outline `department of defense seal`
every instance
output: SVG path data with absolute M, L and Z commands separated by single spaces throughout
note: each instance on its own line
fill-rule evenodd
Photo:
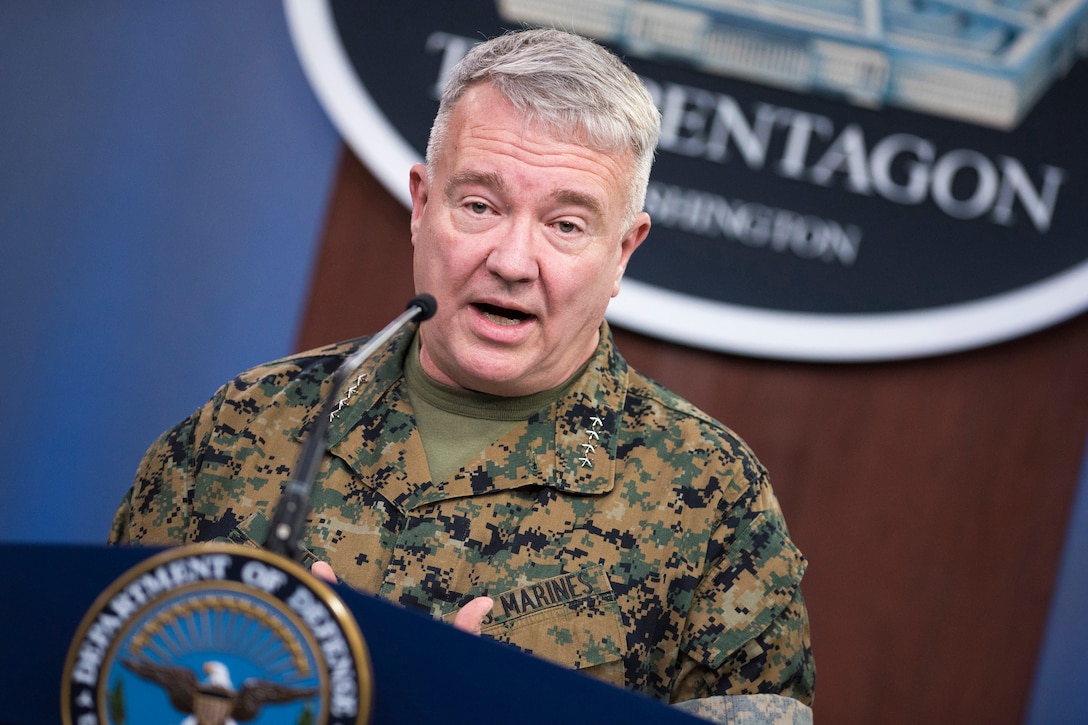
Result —
M 65 725 L 133 725 L 141 723 L 228 725 L 235 722 L 348 725 L 363 725 L 369 720 L 372 675 L 367 650 L 357 623 L 333 590 L 293 562 L 260 549 L 224 543 L 211 543 L 172 549 L 151 557 L 124 574 L 99 596 L 82 621 L 68 651 L 61 688 L 62 719 Z

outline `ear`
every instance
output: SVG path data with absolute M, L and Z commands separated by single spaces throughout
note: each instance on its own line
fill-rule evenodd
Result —
M 410 226 L 412 241 L 414 246 L 416 237 L 429 196 L 429 178 L 426 165 L 422 163 L 416 163 L 411 167 L 409 180 L 412 205 L 412 210 Z
M 621 280 L 630 257 L 646 238 L 652 225 L 648 212 L 642 211 L 636 215 L 629 230 L 622 239 L 620 253 L 611 296 L 614 297 L 619 293 Z

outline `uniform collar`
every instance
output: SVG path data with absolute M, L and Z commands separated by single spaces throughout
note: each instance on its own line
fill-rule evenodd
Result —
M 329 428 L 328 450 L 345 461 L 365 483 L 379 489 L 385 497 L 404 510 L 443 499 L 530 486 L 548 486 L 567 493 L 587 495 L 604 494 L 614 488 L 618 431 L 627 389 L 628 367 L 616 349 L 607 323 L 602 323 L 599 345 L 584 373 L 560 400 L 513 429 L 447 481 L 430 481 L 411 405 L 403 384 L 403 364 L 415 333 L 414 326 L 402 332 L 350 377 L 338 392 L 338 400 L 343 402 Z M 374 450 L 381 432 L 383 452 Z
M 628 367 L 616 350 L 607 323 L 602 323 L 598 347 L 584 374 L 554 407 L 555 437 L 555 451 L 552 484 L 559 490 L 589 494 L 606 492 L 612 489 L 615 476 L 618 433 L 627 391 Z

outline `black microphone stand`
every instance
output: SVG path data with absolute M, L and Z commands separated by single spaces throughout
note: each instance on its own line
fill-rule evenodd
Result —
M 304 557 L 298 542 L 301 530 L 309 513 L 314 481 L 327 444 L 328 430 L 337 400 L 338 391 L 349 376 L 403 327 L 417 317 L 421 322 L 433 316 L 437 306 L 433 296 L 423 293 L 413 298 L 405 311 L 344 361 L 333 374 L 330 393 L 322 402 L 321 410 L 298 458 L 293 478 L 285 485 L 273 519 L 271 529 L 264 543 L 265 549 L 300 563 Z

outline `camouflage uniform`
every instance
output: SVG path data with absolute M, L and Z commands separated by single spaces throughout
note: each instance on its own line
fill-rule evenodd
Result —
M 585 373 L 561 400 L 512 428 L 446 481 L 431 481 L 401 370 L 414 333 L 405 330 L 353 375 L 340 391 L 329 390 L 329 376 L 360 341 L 339 344 L 257 367 L 222 387 L 206 405 L 160 438 L 148 452 L 114 522 L 110 540 L 154 543 L 219 539 L 262 542 L 282 485 L 287 481 L 322 397 L 336 393 L 342 403 L 331 425 L 328 449 L 318 474 L 305 545 L 351 586 L 447 619 L 471 598 L 486 594 L 496 601 L 483 633 L 556 662 L 668 702 L 747 693 L 779 693 L 809 704 L 815 683 L 807 616 L 799 585 L 807 563 L 791 541 L 764 469 L 744 443 L 722 425 L 626 365 L 604 324 L 599 346 Z

